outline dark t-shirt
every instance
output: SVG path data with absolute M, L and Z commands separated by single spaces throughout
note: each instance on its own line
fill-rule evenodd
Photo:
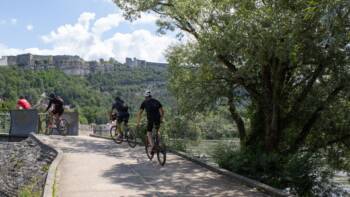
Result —
M 47 110 L 51 107 L 52 103 L 54 105 L 54 109 L 58 110 L 63 109 L 63 106 L 64 102 L 62 98 L 58 96 L 57 96 L 54 98 L 49 100 L 49 102 L 48 106 L 46 110 Z
M 162 104 L 157 100 L 152 98 L 147 100 L 146 100 L 141 104 L 140 109 L 144 110 L 145 108 L 147 115 L 147 119 L 150 120 L 156 120 L 160 119 L 160 114 L 159 109 L 162 108 Z
M 128 112 L 128 107 L 124 105 L 124 101 L 122 100 L 117 100 L 112 106 L 112 110 L 115 109 L 116 109 L 118 113 L 124 112 Z

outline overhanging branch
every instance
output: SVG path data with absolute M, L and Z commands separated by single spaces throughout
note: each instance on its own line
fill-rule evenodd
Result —
M 346 87 L 344 86 L 346 85 L 342 84 L 337 87 L 330 93 L 325 101 L 321 103 L 319 107 L 317 107 L 315 111 L 312 113 L 310 117 L 306 122 L 303 127 L 301 132 L 298 135 L 293 145 L 290 149 L 290 152 L 295 152 L 305 141 L 305 140 L 310 133 L 312 128 L 324 109 L 332 102 L 333 102 L 336 97 L 340 91 L 341 91 Z

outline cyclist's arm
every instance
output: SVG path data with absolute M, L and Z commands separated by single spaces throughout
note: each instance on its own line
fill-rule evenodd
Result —
M 45 111 L 47 112 L 50 108 L 52 104 L 52 101 L 50 100 L 48 105 Z
M 162 107 L 159 108 L 160 116 L 161 116 L 160 119 L 163 120 L 164 116 L 164 111 Z
M 139 126 L 143 112 L 145 110 L 141 109 L 140 110 L 138 113 L 137 118 L 137 125 Z

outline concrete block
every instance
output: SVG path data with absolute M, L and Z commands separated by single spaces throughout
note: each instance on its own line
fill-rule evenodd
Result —
M 32 132 L 36 132 L 38 131 L 38 127 L 39 117 L 37 110 L 33 109 L 34 110 L 11 110 L 10 113 L 11 120 L 10 129 L 10 135 L 14 136 L 27 137 Z

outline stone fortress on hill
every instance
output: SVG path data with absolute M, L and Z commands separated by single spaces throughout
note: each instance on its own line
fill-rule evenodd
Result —
M 114 71 L 115 67 L 122 64 L 112 58 L 107 61 L 101 59 L 98 61 L 86 61 L 78 56 L 64 55 L 58 55 L 56 56 L 46 55 L 20 54 L 22 55 L 10 56 L 4 56 L 0 58 L 0 66 L 17 66 L 24 69 L 41 70 L 54 69 L 58 69 L 69 75 L 75 75 L 82 76 L 97 72 L 105 72 Z M 149 62 L 135 58 L 126 58 L 125 66 L 126 65 L 132 68 L 138 67 L 155 68 L 166 68 L 167 64 L 163 63 Z

